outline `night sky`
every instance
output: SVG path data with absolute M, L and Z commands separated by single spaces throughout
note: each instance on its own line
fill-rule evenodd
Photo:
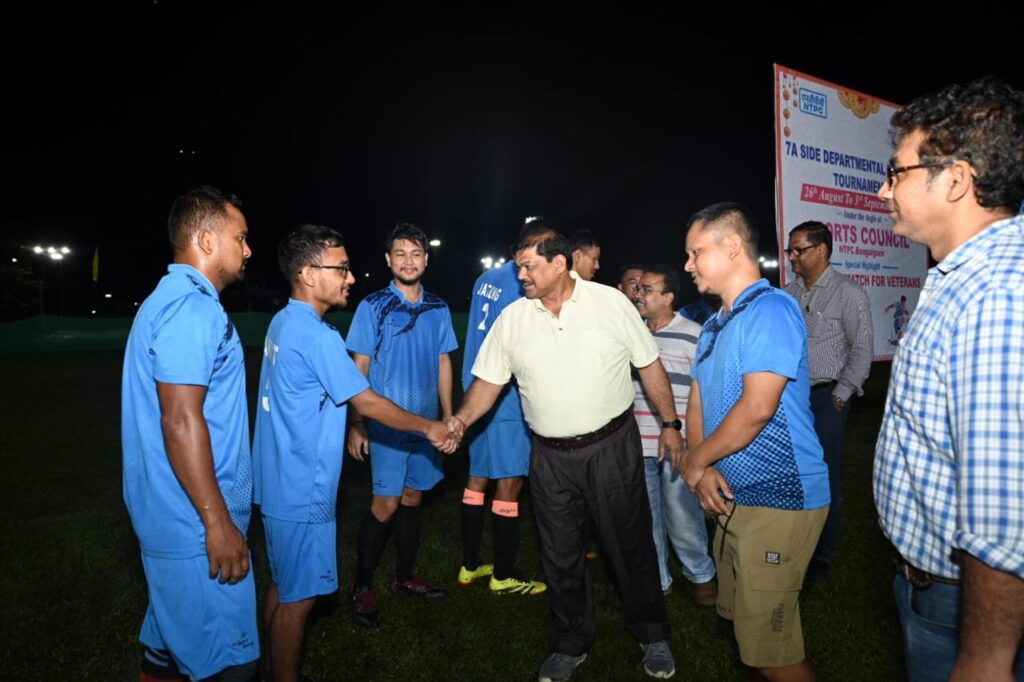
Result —
M 773 62 L 898 103 L 950 83 L 995 73 L 1024 89 L 1024 61 L 1003 3 L 972 2 L 976 16 L 896 15 L 874 4 L 863 18 L 854 14 L 862 5 L 836 5 L 851 21 L 804 23 L 790 4 L 759 19 L 731 6 L 717 16 L 668 14 L 519 13 L 470 9 L 409 13 L 396 6 L 362 13 L 327 5 L 284 5 L 271 9 L 148 0 L 99 9 L 94 2 L 74 9 L 51 3 L 5 3 L 0 13 L 4 74 L 4 136 L 0 209 L 0 248 L 4 260 L 45 266 L 48 290 L 53 293 L 53 263 L 39 263 L 24 246 L 65 243 L 74 249 L 62 266 L 65 313 L 87 315 L 99 299 L 100 314 L 125 314 L 152 289 L 171 256 L 165 235 L 166 214 L 174 197 L 197 184 L 211 184 L 242 197 L 254 253 L 247 282 L 224 292 L 228 310 L 270 310 L 287 292 L 274 260 L 276 242 L 286 229 L 303 221 L 326 224 L 343 231 L 360 277 L 358 297 L 387 283 L 382 238 L 396 221 L 413 221 L 444 243 L 433 255 L 423 283 L 462 311 L 483 255 L 502 256 L 526 215 L 543 215 L 566 234 L 584 227 L 598 234 L 604 253 L 598 280 L 613 284 L 620 264 L 659 261 L 683 265 L 683 225 L 690 214 L 714 201 L 735 200 L 749 205 L 762 223 L 762 252 L 774 254 Z M 100 286 L 90 282 L 92 253 L 100 248 Z

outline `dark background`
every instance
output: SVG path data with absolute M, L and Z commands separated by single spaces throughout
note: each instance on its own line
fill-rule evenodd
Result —
M 273 257 L 277 238 L 298 222 L 320 222 L 342 230 L 361 279 L 350 305 L 388 280 L 382 255 L 384 234 L 397 221 L 413 221 L 444 242 L 433 254 L 424 282 L 462 311 L 483 255 L 504 256 L 525 216 L 542 214 L 567 234 L 582 227 L 596 232 L 604 248 L 599 282 L 614 283 L 618 267 L 629 261 L 683 263 L 683 225 L 690 214 L 713 201 L 734 200 L 750 205 L 762 224 L 761 251 L 775 254 L 772 68 L 773 62 L 898 103 L 951 83 L 994 73 L 1024 88 L 1016 25 L 1003 2 L 974 2 L 945 17 L 935 4 L 771 6 L 688 9 L 681 4 L 669 12 L 571 12 L 552 6 L 533 12 L 463 7 L 415 12 L 386 4 L 368 12 L 332 4 L 240 5 L 152 1 L 113 4 L 4 3 L 0 17 L 4 71 L 4 141 L 0 166 L 0 266 L 4 319 L 46 313 L 126 315 L 150 292 L 171 257 L 163 226 L 173 197 L 198 184 L 210 183 L 243 198 L 254 253 L 246 283 L 225 291 L 228 310 L 271 310 L 287 294 Z M 26 250 L 34 244 L 68 244 L 74 251 L 59 265 Z M 89 279 L 96 247 L 101 255 L 99 285 Z

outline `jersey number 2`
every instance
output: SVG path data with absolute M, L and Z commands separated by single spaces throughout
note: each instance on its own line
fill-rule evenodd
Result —
M 486 325 L 489 314 L 489 303 L 484 303 L 482 306 L 483 318 L 477 327 L 478 330 L 482 331 L 486 331 L 487 327 Z

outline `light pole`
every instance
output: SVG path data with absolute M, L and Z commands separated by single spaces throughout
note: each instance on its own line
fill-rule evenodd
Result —
M 58 271 L 58 315 L 63 315 L 63 262 L 72 252 L 71 248 L 65 245 L 34 245 L 30 250 L 37 256 L 45 260 L 47 259 L 57 263 Z M 40 315 L 44 315 L 44 297 L 43 270 L 40 268 Z

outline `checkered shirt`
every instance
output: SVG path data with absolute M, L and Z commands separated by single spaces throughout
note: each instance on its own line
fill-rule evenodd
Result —
M 894 358 L 888 396 L 874 464 L 874 494 L 883 530 L 905 560 L 919 569 L 948 578 L 960 577 L 954 553 L 962 549 L 995 569 L 1024 578 L 1024 215 L 995 223 L 964 244 L 929 271 L 926 283 Z

